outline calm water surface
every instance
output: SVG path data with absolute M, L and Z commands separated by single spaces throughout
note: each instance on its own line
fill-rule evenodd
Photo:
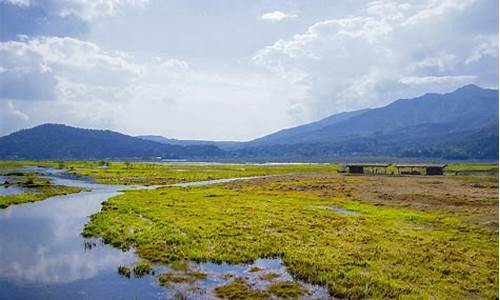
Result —
M 8 207 L 0 211 L 0 299 L 130 299 L 138 295 L 142 299 L 151 299 L 164 298 L 165 290 L 157 286 L 153 277 L 149 278 L 125 280 L 117 274 L 117 267 L 121 264 L 131 264 L 138 259 L 130 252 L 126 252 L 98 243 L 91 250 L 85 247 L 86 240 L 80 234 L 90 215 L 99 211 L 103 201 L 118 194 L 123 187 L 102 185 L 73 179 L 60 178 L 51 176 L 50 178 L 57 184 L 90 188 L 93 191 L 63 196 L 53 197 L 44 201 Z
M 16 185 L 12 185 L 8 186 L 8 185 L 3 186 L 4 185 L 0 186 L 0 196 L 12 195 L 21 194 L 26 192 L 26 188 L 21 187 Z M 10 177 L 6 176 L 0 176 L 0 184 L 2 184 L 7 181 L 12 182 L 12 180 Z

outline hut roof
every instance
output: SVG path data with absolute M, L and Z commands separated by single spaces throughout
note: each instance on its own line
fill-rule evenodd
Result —
M 434 167 L 443 168 L 447 166 L 447 164 L 394 164 L 393 166 L 397 168 L 423 168 Z
M 347 167 L 389 167 L 390 165 L 391 164 L 375 163 L 349 163 L 344 165 Z

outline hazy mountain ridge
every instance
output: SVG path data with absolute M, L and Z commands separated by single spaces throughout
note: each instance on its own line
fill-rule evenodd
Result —
M 0 138 L 0 158 L 5 159 L 78 159 L 137 158 L 143 159 L 157 157 L 177 159 L 178 158 L 207 157 L 222 155 L 222 151 L 216 147 L 208 145 L 186 146 L 168 145 L 144 140 L 108 130 L 82 129 L 59 124 L 44 124 L 33 128 L 22 130 Z
M 415 139 L 408 137 L 400 141 L 399 136 L 389 135 L 379 135 L 372 137 L 356 137 L 333 143 L 315 143 L 287 144 L 247 147 L 236 150 L 232 153 L 234 158 L 242 157 L 261 161 L 288 158 L 296 160 L 315 161 L 326 161 L 338 158 L 348 158 L 363 157 L 361 158 L 392 157 L 428 159 L 463 160 L 471 159 L 498 160 L 498 124 L 476 131 L 459 132 L 455 135 L 443 134 L 436 134 L 430 141 L 427 137 Z
M 230 151 L 229 156 L 234 158 L 263 159 L 285 158 L 304 159 L 334 158 L 341 156 L 390 156 L 447 159 L 498 159 L 498 90 L 484 89 L 474 85 L 468 85 L 446 94 L 428 94 L 410 99 L 400 99 L 383 107 L 336 114 L 316 122 L 282 130 L 249 142 L 240 143 Z
M 485 89 L 472 85 L 468 85 L 446 94 L 428 94 L 412 99 L 401 99 L 383 107 L 336 114 L 316 122 L 282 130 L 248 142 L 180 140 L 166 138 L 159 136 L 145 136 L 133 137 L 106 130 L 92 130 L 75 128 L 63 125 L 47 124 L 30 129 L 22 130 L 7 136 L 0 138 L 0 159 L 92 159 L 115 158 L 187 158 L 253 160 L 323 160 L 338 157 L 401 157 L 447 159 L 490 159 L 498 160 L 498 90 Z
M 344 112 L 337 114 L 335 114 L 321 120 L 306 124 L 291 128 L 281 130 L 266 136 L 251 141 L 245 144 L 248 145 L 262 145 L 267 144 L 270 142 L 274 144 L 289 144 L 293 142 L 299 141 L 301 136 L 311 134 L 326 127 L 336 124 L 362 114 L 369 111 L 371 109 L 365 109 L 351 112 Z
M 167 138 L 162 136 L 156 135 L 140 135 L 135 137 L 145 140 L 152 141 L 164 144 L 177 145 L 182 146 L 205 145 L 213 145 L 225 150 L 230 149 L 237 147 L 245 142 L 229 141 L 220 141 L 198 140 L 184 140 Z
M 352 112 L 350 116 L 338 122 L 323 127 L 317 130 L 303 134 L 293 135 L 293 139 L 288 140 L 276 139 L 274 134 L 255 140 L 261 145 L 310 143 L 319 143 L 340 141 L 346 137 L 359 136 L 368 136 L 378 133 L 386 133 L 411 127 L 433 124 L 447 126 L 453 125 L 449 130 L 456 131 L 462 131 L 482 128 L 493 122 L 498 122 L 498 90 L 483 89 L 473 85 L 468 85 L 447 94 L 428 94 L 412 99 L 402 99 L 380 108 L 364 110 L 360 113 Z M 295 130 L 289 128 L 288 132 Z

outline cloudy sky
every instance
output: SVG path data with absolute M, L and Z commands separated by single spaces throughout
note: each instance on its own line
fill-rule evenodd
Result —
M 237 1 L 227 0 L 0 0 L 0 135 L 47 122 L 68 124 L 81 127 L 106 128 L 130 134 L 153 134 L 186 139 L 247 140 L 284 128 L 316 120 L 338 112 L 381 106 L 400 98 L 414 97 L 427 92 L 446 92 L 468 83 L 498 88 L 498 0 L 442 0 L 388 1 L 330 0 L 326 1 L 268 0 Z

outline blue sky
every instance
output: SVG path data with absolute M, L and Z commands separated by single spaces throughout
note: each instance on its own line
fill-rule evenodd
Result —
M 46 122 L 63 123 L 82 127 L 107 128 L 130 134 L 156 134 L 178 138 L 228 140 L 248 140 L 284 128 L 316 120 L 338 112 L 381 106 L 400 98 L 414 97 L 427 92 L 447 92 L 466 84 L 474 83 L 484 87 L 498 88 L 498 1 L 483 0 L 355 1 L 251 1 L 209 0 L 205 1 L 129 0 L 0 0 L 0 135 Z

